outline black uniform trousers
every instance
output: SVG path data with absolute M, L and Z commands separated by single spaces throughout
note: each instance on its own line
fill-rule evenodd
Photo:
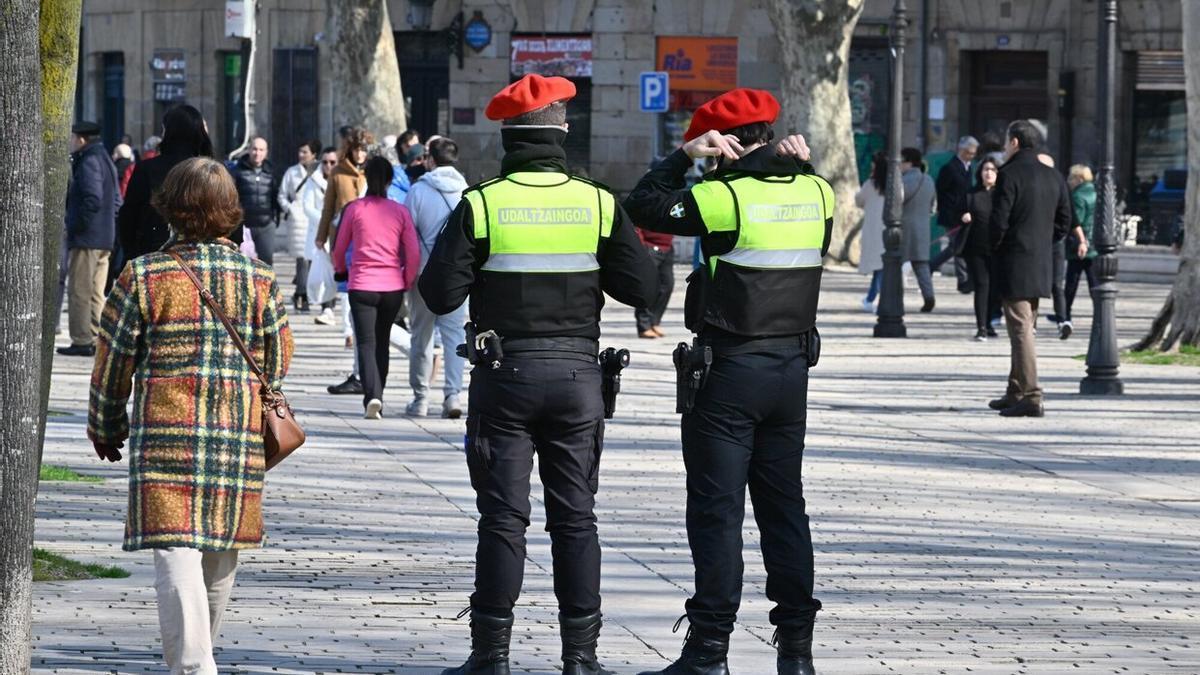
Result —
M 530 479 L 535 451 L 538 456 L 553 563 L 554 588 L 562 614 L 580 617 L 600 610 L 600 555 L 594 507 L 603 434 L 603 407 L 600 370 L 595 356 L 564 352 L 506 354 L 500 367 L 480 366 L 472 370 L 469 395 L 467 462 L 479 512 L 475 591 L 471 598 L 472 608 L 494 616 L 509 616 L 522 587 L 526 553 L 525 532 L 530 523 Z
M 802 488 L 802 465 L 806 420 L 808 372 L 807 358 L 798 346 L 763 347 L 760 351 L 722 356 L 718 350 L 693 412 L 682 416 L 683 455 L 687 472 L 687 533 L 695 567 L 695 594 L 685 603 L 689 622 L 702 634 L 715 635 L 732 633 L 741 597 L 743 578 L 742 538 L 747 484 L 761 535 L 761 547 L 767 573 L 766 596 L 776 604 L 769 615 L 772 625 L 797 628 L 812 622 L 822 604 L 813 597 L 814 576 L 812 543 Z
M 670 248 L 648 247 L 649 254 L 656 267 L 658 284 L 656 294 L 651 304 L 647 307 L 634 310 L 638 333 L 645 332 L 656 326 L 660 325 L 669 303 L 674 286 L 674 250 Z

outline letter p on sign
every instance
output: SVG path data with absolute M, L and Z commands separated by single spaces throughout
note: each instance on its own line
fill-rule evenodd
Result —
M 667 72 L 652 71 L 640 73 L 640 108 L 642 112 L 660 113 L 669 110 L 669 77 Z

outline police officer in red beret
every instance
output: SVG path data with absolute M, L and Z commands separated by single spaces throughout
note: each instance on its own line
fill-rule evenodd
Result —
M 472 363 L 466 445 L 467 463 L 480 514 L 474 592 L 470 599 L 472 652 L 464 665 L 444 671 L 444 675 L 508 674 L 513 608 L 521 590 L 530 512 L 530 474 L 536 449 L 544 488 L 563 650 L 563 674 L 582 675 L 609 673 L 598 664 L 596 649 L 601 625 L 600 554 L 594 508 L 603 433 L 604 406 L 598 360 L 599 319 L 605 293 L 632 307 L 644 306 L 655 292 L 655 269 L 622 207 L 604 187 L 568 174 L 563 144 L 567 135 L 566 104 L 575 94 L 575 86 L 565 78 L 527 75 L 495 95 L 485 111 L 487 118 L 500 121 L 504 151 L 500 176 L 469 188 L 448 221 L 419 280 L 419 290 L 430 309 L 439 315 L 455 310 L 470 296 L 466 354 Z
M 680 658 L 657 675 L 728 675 L 727 652 L 741 597 L 743 576 L 742 545 L 745 493 L 748 486 L 760 532 L 767 577 L 766 595 L 775 605 L 769 619 L 777 628 L 777 665 L 779 674 L 813 673 L 811 645 L 814 618 L 821 605 L 813 596 L 813 551 L 802 488 L 808 371 L 817 361 L 819 342 L 815 324 L 823 258 L 829 245 L 834 209 L 833 189 L 806 164 L 808 149 L 802 136 L 791 136 L 774 145 L 772 128 L 781 106 L 767 91 L 737 88 L 708 102 L 695 112 L 683 145 L 644 176 L 624 204 L 640 227 L 665 233 L 700 237 L 704 263 L 689 279 L 685 308 L 685 324 L 698 335 L 692 345 L 681 343 L 674 356 L 679 379 L 677 408 L 682 414 L 682 446 L 687 475 L 687 531 L 695 568 L 695 593 L 685 604 L 690 626 Z M 685 188 L 685 173 L 697 158 L 718 156 L 718 168 L 689 190 Z

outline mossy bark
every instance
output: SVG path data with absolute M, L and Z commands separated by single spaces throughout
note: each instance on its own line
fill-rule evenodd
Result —
M 32 553 L 35 501 L 38 482 L 40 396 L 42 268 L 43 144 L 30 136 L 42 127 L 38 0 L 2 0 L 0 7 L 0 90 L 5 97 L 0 109 L 0 182 L 0 393 L 0 523 L 0 674 L 28 673 L 30 668 Z
M 855 233 L 863 212 L 855 205 L 854 197 L 859 187 L 848 86 L 851 37 L 863 7 L 863 0 L 768 0 L 767 7 L 779 41 L 783 64 L 781 120 L 777 126 L 781 133 L 802 133 L 811 149 L 815 170 L 832 184 L 837 201 L 830 253 L 836 260 L 856 262 L 858 258 L 859 242 Z
M 39 42 L 42 70 L 42 97 L 45 194 L 53 196 L 45 200 L 43 206 L 42 305 L 44 309 L 42 320 L 41 414 L 39 420 L 39 460 L 44 439 L 54 352 L 55 330 L 61 309 L 61 299 L 58 293 L 59 266 L 63 242 L 65 199 L 52 197 L 56 195 L 65 197 L 70 174 L 69 151 L 69 137 L 77 75 L 82 0 L 40 0 Z

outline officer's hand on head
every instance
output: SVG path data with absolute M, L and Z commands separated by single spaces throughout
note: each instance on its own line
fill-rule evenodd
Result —
M 810 150 L 802 134 L 794 134 L 785 137 L 779 141 L 776 147 L 777 154 L 781 156 L 793 156 L 802 161 L 808 161 L 810 158 Z
M 723 135 L 713 129 L 704 134 L 684 144 L 681 149 L 692 159 L 722 156 L 730 160 L 737 160 L 741 155 L 743 148 L 735 135 Z

